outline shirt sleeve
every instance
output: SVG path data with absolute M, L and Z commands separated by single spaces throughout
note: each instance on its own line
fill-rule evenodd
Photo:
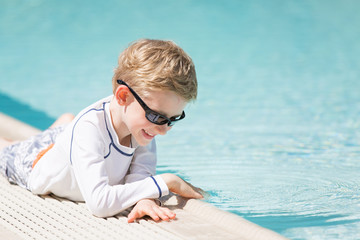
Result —
M 129 171 L 125 178 L 125 183 L 129 183 L 137 181 L 142 180 L 147 177 L 155 175 L 156 171 L 156 144 L 154 139 L 149 145 L 145 146 L 140 146 L 136 148 L 133 159 L 129 168 Z
M 140 180 L 137 174 L 139 167 L 134 167 L 135 174 L 129 177 L 135 181 L 129 181 L 128 183 L 110 186 L 105 165 L 105 160 L 103 154 L 106 147 L 98 128 L 92 123 L 88 121 L 81 121 L 74 127 L 73 138 L 71 149 L 71 156 L 73 169 L 79 188 L 88 208 L 95 216 L 102 217 L 112 216 L 133 205 L 141 199 L 150 198 L 158 198 L 161 193 L 161 189 L 167 189 L 166 185 L 160 176 L 151 176 L 152 173 L 146 177 Z

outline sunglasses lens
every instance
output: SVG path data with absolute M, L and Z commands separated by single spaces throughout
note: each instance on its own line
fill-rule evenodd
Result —
M 168 123 L 168 119 L 165 117 L 159 114 L 152 111 L 147 111 L 146 113 L 146 117 L 149 121 L 158 125 L 162 125 Z
M 150 121 L 154 123 L 157 122 L 157 121 L 159 117 L 159 115 L 154 113 L 150 111 L 147 111 L 146 114 L 146 118 Z
M 166 117 L 158 113 L 151 110 L 147 110 L 146 113 L 146 118 L 151 122 L 158 125 L 168 124 L 168 126 L 172 126 L 176 123 L 175 122 L 184 118 L 185 118 L 185 112 L 183 112 L 181 116 L 173 117 L 172 117 L 169 119 Z
M 177 121 L 182 119 L 185 118 L 185 113 L 183 110 L 182 115 L 175 117 L 171 117 L 170 120 L 173 121 Z

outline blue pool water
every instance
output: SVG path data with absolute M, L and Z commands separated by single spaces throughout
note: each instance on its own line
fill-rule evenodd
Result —
M 186 120 L 176 125 L 167 136 L 158 138 L 159 172 L 173 172 L 212 193 L 208 201 L 222 209 L 232 212 L 292 239 L 360 239 L 360 232 L 360 68 L 360 14 L 360 2 L 355 0 L 221 1 L 89 1 L 85 5 L 83 1 L 0 0 L 0 110 L 41 128 L 46 128 L 52 120 L 64 112 L 75 112 L 111 92 L 110 82 L 118 54 L 132 41 L 139 38 L 162 38 L 174 40 L 190 54 L 196 64 L 200 90 L 197 102 L 188 106 Z

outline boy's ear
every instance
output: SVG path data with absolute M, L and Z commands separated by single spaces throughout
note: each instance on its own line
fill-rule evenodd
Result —
M 115 96 L 117 101 L 119 105 L 126 105 L 129 99 L 128 99 L 130 95 L 130 91 L 129 90 L 126 86 L 122 85 L 116 89 Z

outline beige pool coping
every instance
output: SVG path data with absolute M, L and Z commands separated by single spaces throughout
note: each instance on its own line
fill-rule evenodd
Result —
M 78 203 L 52 196 L 40 196 L 34 195 L 30 192 L 15 185 L 11 185 L 4 177 L 0 176 L 0 239 L 16 240 L 21 239 L 107 239 L 215 239 L 268 240 L 287 239 L 282 236 L 268 229 L 261 227 L 234 214 L 223 211 L 206 202 L 192 199 L 185 199 L 175 195 L 169 196 L 164 200 L 164 205 L 172 209 L 177 215 L 175 220 L 168 222 L 155 222 L 146 218 L 130 224 L 127 223 L 128 210 L 117 215 L 106 219 L 94 217 L 87 209 L 84 203 Z M 23 139 L 40 131 L 0 112 L 0 135 L 9 139 Z

